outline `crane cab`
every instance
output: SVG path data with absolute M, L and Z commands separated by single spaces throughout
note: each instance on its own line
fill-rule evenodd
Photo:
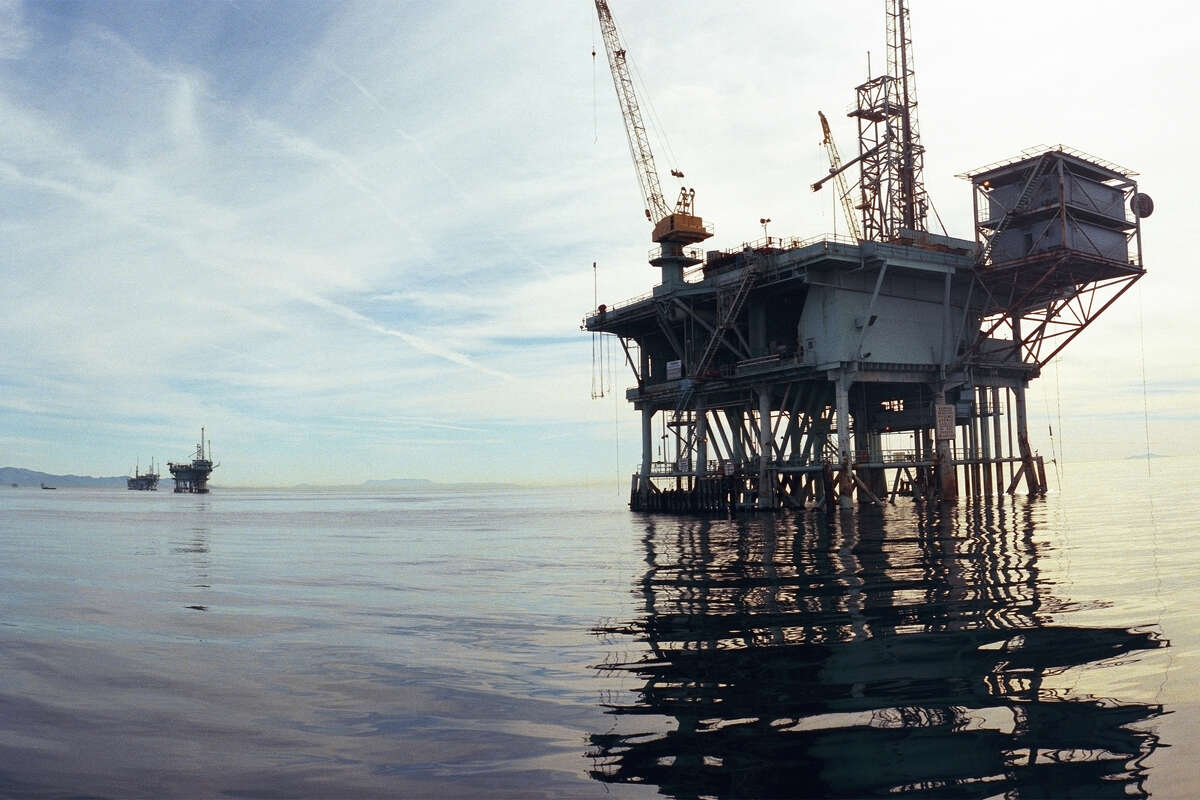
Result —
M 712 236 L 712 226 L 706 226 L 700 217 L 685 213 L 678 212 L 667 215 L 655 224 L 652 234 L 652 241 L 656 243 L 677 243 L 682 245 L 693 244 L 704 240 Z

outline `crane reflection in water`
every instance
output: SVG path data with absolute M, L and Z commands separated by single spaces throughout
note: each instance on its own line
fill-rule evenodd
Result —
M 630 677 L 632 687 L 608 693 L 603 704 L 614 727 L 588 736 L 592 777 L 603 782 L 652 784 L 671 797 L 707 796 L 1146 797 L 1144 759 L 1159 743 L 1145 722 L 1163 713 L 1160 705 L 1131 703 L 1080 693 L 1070 685 L 1068 670 L 1086 665 L 1114 668 L 1137 652 L 1168 645 L 1154 628 L 1071 627 L 1055 621 L 1077 607 L 1056 598 L 1038 571 L 1039 549 L 1030 505 L 966 510 L 927 509 L 849 512 L 830 522 L 822 514 L 729 521 L 647 517 L 644 541 L 647 568 L 633 590 L 645 604 L 638 618 L 596 628 L 617 650 L 597 669 Z

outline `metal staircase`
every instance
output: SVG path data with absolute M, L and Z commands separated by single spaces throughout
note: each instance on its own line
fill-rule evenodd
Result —
M 763 257 L 746 248 L 746 265 L 740 280 L 732 295 L 724 293 L 718 296 L 719 315 L 719 319 L 704 351 L 691 372 L 692 380 L 688 382 L 681 393 L 673 414 L 670 424 L 677 426 L 684 412 L 690 407 L 695 394 L 696 381 L 702 378 L 724 339 L 725 332 L 733 327 L 749 295 L 762 272 Z M 691 442 L 691 434 L 689 434 L 689 450 Z
M 991 254 L 998 237 L 1007 227 L 1010 221 L 1017 215 L 1028 202 L 1035 190 L 1046 159 L 1044 154 L 1034 166 L 1028 179 L 1012 208 L 1007 210 L 1005 214 L 994 230 L 978 260 L 979 265 L 986 264 Z

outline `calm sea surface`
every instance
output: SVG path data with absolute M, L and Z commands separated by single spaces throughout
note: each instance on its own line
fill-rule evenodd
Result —
M 1045 500 L 1013 499 L 940 511 L 908 504 L 841 514 L 706 519 L 630 514 L 616 489 L 381 493 L 216 490 L 207 496 L 93 490 L 0 488 L 0 797 L 745 797 L 808 796 L 1179 798 L 1200 796 L 1200 506 L 1196 459 L 1140 461 L 1068 465 Z

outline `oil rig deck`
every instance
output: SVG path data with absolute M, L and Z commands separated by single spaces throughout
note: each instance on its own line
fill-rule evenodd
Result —
M 136 464 L 133 476 L 127 478 L 127 489 L 139 491 L 156 491 L 160 475 L 155 466 L 152 458 L 148 472 L 144 473 L 140 473 L 140 464 Z
M 178 463 L 168 462 L 168 467 L 175 484 L 174 493 L 208 494 L 209 490 L 207 485 L 210 473 L 220 464 L 214 464 L 211 458 L 211 444 L 206 449 L 204 428 L 201 428 L 201 436 L 191 461 Z
M 1021 156 L 964 174 L 974 192 L 974 239 L 960 239 L 928 231 L 929 200 L 923 189 L 907 7 L 901 0 L 886 0 L 889 72 L 857 87 L 858 157 L 842 164 L 822 114 L 831 169 L 813 188 L 835 179 L 853 237 L 767 238 L 734 249 L 701 251 L 693 246 L 713 232 L 695 215 L 694 190 L 683 190 L 673 211 L 665 205 L 607 2 L 595 0 L 646 208 L 654 227 L 650 264 L 661 270 L 661 281 L 649 294 L 611 306 L 599 305 L 583 319 L 583 330 L 617 337 L 636 384 L 625 395 L 641 414 L 642 462 L 630 485 L 630 508 L 651 511 L 710 511 L 849 506 L 853 501 L 883 503 L 901 496 L 937 501 L 1046 490 L 1044 459 L 1030 446 L 1025 389 L 1047 363 L 1142 276 L 1140 221 L 1154 209 L 1128 170 L 1061 145 L 1026 151 Z M 844 172 L 857 162 L 860 176 L 854 189 L 845 187 Z

